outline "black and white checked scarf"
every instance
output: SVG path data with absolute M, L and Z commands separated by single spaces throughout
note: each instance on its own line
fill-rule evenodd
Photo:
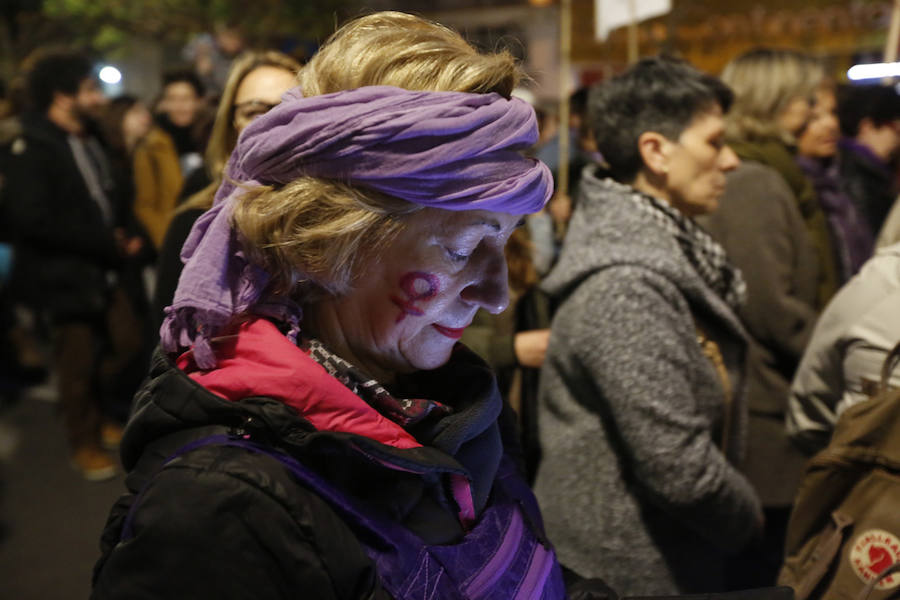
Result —
M 745 303 L 747 291 L 746 284 L 739 269 L 731 264 L 723 247 L 716 241 L 694 221 L 666 203 L 626 185 L 607 179 L 609 184 L 621 191 L 641 210 L 675 237 L 686 257 L 707 285 L 723 299 L 735 312 Z

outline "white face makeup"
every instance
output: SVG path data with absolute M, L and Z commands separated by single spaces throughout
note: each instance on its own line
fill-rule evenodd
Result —
M 398 373 L 439 367 L 449 359 L 452 348 L 479 308 L 495 313 L 503 312 L 508 303 L 507 274 L 504 247 L 509 237 L 521 221 L 521 216 L 481 210 L 455 212 L 426 207 L 409 217 L 403 230 L 377 261 L 370 261 L 353 291 L 342 297 L 330 298 L 310 306 L 317 334 L 329 347 L 382 381 L 389 381 Z

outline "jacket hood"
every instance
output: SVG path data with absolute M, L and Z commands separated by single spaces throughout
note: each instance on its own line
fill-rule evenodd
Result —
M 559 260 L 541 284 L 542 289 L 559 301 L 567 297 L 578 284 L 596 272 L 609 267 L 631 265 L 649 268 L 673 280 L 690 295 L 710 294 L 709 290 L 685 257 L 676 239 L 651 217 L 636 208 L 627 196 L 635 191 L 631 188 L 603 177 L 596 166 L 589 166 L 583 171 L 577 206 L 572 217 Z
M 148 378 L 137 395 L 121 448 L 123 465 L 130 471 L 147 449 L 160 439 L 187 430 L 215 425 L 247 430 L 257 438 L 276 440 L 293 454 L 325 456 L 351 455 L 392 468 L 421 474 L 440 473 L 463 476 L 470 481 L 476 509 L 484 505 L 509 432 L 500 416 L 502 405 L 490 367 L 462 345 L 458 345 L 447 365 L 435 370 L 413 374 L 404 385 L 453 407 L 453 412 L 439 419 L 425 419 L 407 432 L 382 417 L 289 341 L 269 321 L 259 320 L 244 325 L 225 348 L 227 369 L 198 373 L 203 385 L 177 366 L 169 356 L 157 349 Z M 391 443 L 402 438 L 414 443 Z

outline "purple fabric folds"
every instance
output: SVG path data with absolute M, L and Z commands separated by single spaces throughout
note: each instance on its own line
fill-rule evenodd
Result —
M 519 153 L 536 142 L 537 128 L 533 109 L 525 102 L 492 94 L 411 91 L 387 86 L 374 86 L 305 98 L 298 87 L 286 93 L 281 104 L 255 120 L 244 130 L 232 155 L 212 209 L 198 219 L 181 252 L 185 267 L 160 332 L 163 348 L 170 352 L 193 346 L 195 363 L 203 369 L 215 368 L 216 360 L 209 342 L 233 316 L 247 311 L 259 304 L 269 279 L 268 273 L 246 260 L 231 224 L 234 202 L 249 185 L 283 185 L 303 175 L 342 181 L 421 205 L 450 210 L 486 210 L 524 215 L 540 210 L 552 194 L 552 176 L 546 166 Z M 266 311 L 276 311 L 291 327 L 292 336 L 299 332 L 300 308 L 288 300 L 266 299 Z

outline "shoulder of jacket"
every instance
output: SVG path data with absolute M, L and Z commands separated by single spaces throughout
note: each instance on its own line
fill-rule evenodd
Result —
M 62 158 L 63 154 L 71 152 L 63 139 L 55 139 L 45 132 L 24 127 L 17 130 L 13 136 L 8 139 L 9 148 L 12 155 L 18 157 L 25 157 L 43 160 L 47 159 L 54 162 Z
M 170 150 L 175 154 L 175 146 L 171 136 L 165 131 L 158 127 L 152 127 L 144 139 L 144 143 L 139 146 L 156 151 L 163 151 Z
M 758 187 L 774 188 L 778 191 L 782 191 L 787 194 L 792 195 L 790 188 L 782 175 L 775 168 L 750 159 L 742 162 L 738 168 L 727 175 L 729 181 L 739 182 L 744 186 L 748 185 Z
M 270 456 L 226 445 L 212 444 L 187 453 L 160 470 L 159 476 L 163 476 L 166 471 L 174 467 L 215 476 L 206 478 L 203 485 L 211 487 L 223 486 L 232 489 L 238 490 L 242 487 L 251 488 L 269 496 L 286 507 L 304 504 L 299 496 L 316 495 L 299 484 L 285 466 Z
M 565 309 L 578 311 L 578 306 L 584 307 L 592 314 L 600 315 L 614 305 L 624 306 L 645 304 L 648 298 L 658 298 L 664 300 L 667 305 L 673 306 L 684 301 L 684 295 L 677 282 L 663 271 L 644 264 L 634 263 L 620 263 L 599 269 L 584 279 L 572 292 L 564 303 Z M 581 321 L 581 316 L 573 314 L 571 318 L 576 322 Z M 646 314 L 635 313 L 635 318 L 646 319 Z M 565 311 L 560 309 L 557 314 Z

